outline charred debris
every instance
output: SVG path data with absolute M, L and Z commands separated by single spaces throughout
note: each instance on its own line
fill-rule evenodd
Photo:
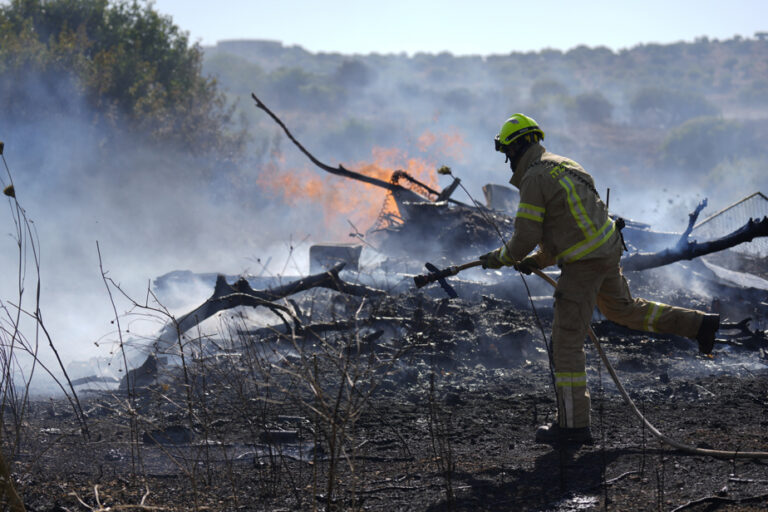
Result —
M 764 501 L 764 465 L 682 456 L 652 443 L 602 374 L 603 365 L 591 348 L 587 353 L 587 371 L 596 391 L 599 446 L 572 454 L 563 450 L 547 451 L 532 442 L 531 429 L 550 418 L 554 407 L 546 343 L 552 316 L 552 288 L 544 279 L 474 267 L 433 285 L 417 288 L 413 277 L 461 263 L 499 245 L 513 231 L 517 197 L 510 187 L 485 186 L 485 203 L 455 199 L 461 184 L 456 176 L 448 188 L 438 191 L 401 171 L 384 181 L 320 162 L 301 145 L 280 120 L 255 97 L 256 105 L 270 115 L 311 162 L 328 172 L 387 190 L 397 209 L 384 209 L 371 229 L 349 233 L 355 243 L 311 246 L 309 276 L 195 274 L 178 270 L 157 278 L 143 301 L 134 301 L 132 313 L 161 321 L 162 329 L 148 338 L 121 339 L 117 353 L 125 370 L 117 386 L 94 378 L 78 380 L 79 392 L 89 392 L 87 416 L 111 440 L 116 427 L 127 442 L 119 448 L 99 443 L 106 470 L 145 477 L 158 489 L 174 477 L 189 500 L 208 499 L 201 486 L 250 501 L 231 509 L 272 510 L 290 503 L 295 509 L 446 510 L 581 510 L 579 503 L 616 503 L 616 510 L 633 510 L 638 499 L 697 503 L 729 475 L 750 488 L 718 499 Z M 624 267 L 634 294 L 662 302 L 720 312 L 724 318 L 713 357 L 698 355 L 693 340 L 631 331 L 594 316 L 593 328 L 640 409 L 654 409 L 654 418 L 700 449 L 765 450 L 765 380 L 759 377 L 768 366 L 768 269 L 765 265 L 768 199 L 757 193 L 699 222 L 705 203 L 692 212 L 682 233 L 661 233 L 642 223 L 626 219 Z M 163 306 L 164 297 L 202 284 L 213 290 L 208 300 L 176 316 Z M 675 481 L 698 475 L 697 483 L 670 489 L 664 475 Z M 55 473 L 57 461 L 40 458 Z M 711 409 L 729 401 L 714 418 Z M 120 288 L 104 275 L 109 290 Z M 46 421 L 60 417 L 54 407 Z
M 317 167 L 332 174 L 385 189 L 397 208 L 381 212 L 374 225 L 363 234 L 353 226 L 353 243 L 314 245 L 309 250 L 311 276 L 229 276 L 175 271 L 155 279 L 153 293 L 160 302 L 165 290 L 194 280 L 213 286 L 213 294 L 198 307 L 178 317 L 165 316 L 166 324 L 157 337 L 142 345 L 135 360 L 138 366 L 147 357 L 161 361 L 178 360 L 190 339 L 201 339 L 200 324 L 220 313 L 231 320 L 219 324 L 217 335 L 206 336 L 195 352 L 197 357 L 239 354 L 244 344 L 284 344 L 293 350 L 332 337 L 352 339 L 357 350 L 413 353 L 429 348 L 430 358 L 456 362 L 472 351 L 477 358 L 505 365 L 504 352 L 518 360 L 537 352 L 535 340 L 546 332 L 531 319 L 548 321 L 552 303 L 550 287 L 533 276 L 527 280 L 515 273 L 473 269 L 449 279 L 450 286 L 434 285 L 421 289 L 414 286 L 413 276 L 455 264 L 500 245 L 513 231 L 518 192 L 509 187 L 488 184 L 483 189 L 485 204 L 470 198 L 471 204 L 454 198 L 462 183 L 444 166 L 437 173 L 453 176 L 453 183 L 439 191 L 400 170 L 387 181 L 321 162 L 300 143 L 277 115 L 253 95 L 256 106 L 270 116 L 299 150 Z M 698 217 L 707 204 L 706 198 L 690 215 L 683 233 L 655 232 L 649 225 L 626 218 L 623 234 L 628 249 L 621 263 L 637 295 L 695 308 L 720 312 L 725 320 L 722 343 L 751 350 L 768 362 L 768 346 L 764 329 L 768 310 L 768 271 L 763 258 L 768 250 L 768 198 L 758 192 L 700 222 Z M 620 328 L 596 316 L 600 333 L 621 332 Z M 256 323 L 243 309 L 265 311 Z M 126 390 L 139 381 L 123 377 L 120 387 Z M 153 366 L 149 382 L 155 382 L 157 365 Z M 360 263 L 366 253 L 372 263 Z M 516 317 L 528 319 L 519 323 L 510 320 Z

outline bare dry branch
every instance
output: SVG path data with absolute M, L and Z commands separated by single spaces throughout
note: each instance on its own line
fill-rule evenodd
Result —
M 689 241 L 685 243 L 679 243 L 674 248 L 670 248 L 654 253 L 636 253 L 622 259 L 623 269 L 629 271 L 638 271 L 661 266 L 683 260 L 689 260 L 712 253 L 724 250 L 752 240 L 757 237 L 763 237 L 768 236 L 768 216 L 761 220 L 751 219 L 743 226 L 737 230 L 721 238 L 707 242 L 699 243 L 695 241 Z

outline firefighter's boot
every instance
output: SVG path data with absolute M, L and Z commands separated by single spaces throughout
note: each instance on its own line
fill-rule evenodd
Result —
M 535 442 L 545 444 L 568 444 L 579 445 L 583 444 L 590 445 L 594 443 L 591 435 L 590 427 L 572 428 L 568 428 L 560 427 L 557 421 L 553 423 L 541 426 L 537 430 L 535 436 Z
M 696 337 L 699 347 L 699 351 L 703 354 L 710 354 L 713 348 L 715 339 L 715 334 L 719 328 L 720 320 L 720 315 L 716 314 L 706 314 L 703 318 Z

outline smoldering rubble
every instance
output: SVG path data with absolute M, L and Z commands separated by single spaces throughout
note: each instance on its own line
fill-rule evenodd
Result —
M 228 275 L 172 271 L 155 279 L 145 299 L 134 300 L 131 314 L 153 316 L 162 326 L 154 336 L 124 339 L 115 352 L 125 363 L 109 367 L 120 384 L 85 379 L 77 383 L 96 442 L 87 442 L 94 454 L 87 460 L 77 453 L 84 442 L 72 436 L 61 451 L 38 456 L 39 476 L 57 472 L 63 452 L 88 481 L 94 470 L 87 465 L 95 456 L 106 495 L 138 503 L 140 490 L 130 484 L 120 493 L 103 475 L 124 479 L 139 474 L 163 503 L 218 500 L 226 509 L 269 510 L 279 507 L 341 509 L 567 510 L 597 508 L 637 509 L 637 503 L 689 506 L 716 498 L 735 505 L 764 502 L 768 493 L 766 466 L 750 460 L 690 457 L 654 439 L 629 411 L 593 349 L 588 352 L 588 378 L 594 393 L 596 445 L 569 449 L 534 444 L 533 429 L 555 413 L 548 353 L 553 301 L 551 285 L 536 276 L 473 267 L 422 287 L 413 278 L 438 273 L 500 245 L 513 231 L 517 198 L 513 188 L 487 185 L 483 203 L 455 200 L 461 179 L 438 191 L 400 171 L 391 180 L 372 183 L 389 191 L 391 204 L 365 232 L 351 226 L 351 243 L 313 245 L 308 252 L 310 275 Z M 626 219 L 624 268 L 635 296 L 722 314 L 724 319 L 712 357 L 699 355 L 693 340 L 627 330 L 594 313 L 593 327 L 634 401 L 663 430 L 697 449 L 758 452 L 768 449 L 762 430 L 766 424 L 768 276 L 763 245 L 768 225 L 765 197 L 758 193 L 699 222 L 705 203 L 681 221 L 680 233 L 661 233 L 637 220 Z M 43 442 L 51 435 L 67 436 L 67 407 L 55 403 L 33 415 Z M 179 315 L 162 306 L 180 293 L 201 287 L 210 291 L 208 299 Z M 326 166 L 312 157 L 324 169 L 357 180 L 355 171 Z M 22 455 L 40 453 L 40 446 L 30 445 Z M 744 216 L 745 203 L 759 214 Z
M 439 270 L 490 249 L 513 228 L 514 191 L 494 191 L 508 199 L 503 206 L 453 203 L 424 195 L 396 201 L 398 208 L 366 233 L 353 232 L 357 244 L 322 244 L 309 249 L 311 275 L 225 275 L 172 271 L 154 280 L 150 303 L 135 302 L 135 309 L 161 318 L 166 325 L 152 338 L 125 342 L 126 358 L 132 362 L 117 387 L 86 380 L 78 389 L 87 398 L 87 416 L 103 441 L 95 451 L 101 470 L 117 475 L 141 474 L 157 489 L 160 482 L 176 481 L 174 488 L 188 498 L 203 497 L 192 484 L 201 478 L 211 489 L 234 489 L 225 501 L 251 500 L 245 509 L 266 510 L 281 504 L 304 506 L 418 509 L 496 510 L 510 507 L 521 510 L 595 508 L 609 502 L 618 509 L 635 508 L 638 497 L 683 505 L 708 499 L 728 479 L 732 485 L 721 498 L 735 504 L 759 503 L 766 493 L 765 466 L 751 462 L 721 462 L 686 456 L 655 442 L 627 410 L 594 351 L 588 351 L 588 376 L 595 394 L 597 445 L 561 452 L 533 443 L 532 430 L 555 413 L 547 351 L 553 303 L 551 286 L 535 276 L 474 268 L 421 288 L 414 284 L 427 259 Z M 632 331 L 605 320 L 596 312 L 592 324 L 633 398 L 654 421 L 686 443 L 706 449 L 764 450 L 767 350 L 765 325 L 768 308 L 768 275 L 761 256 L 739 249 L 747 243 L 687 260 L 685 252 L 706 242 L 691 239 L 698 215 L 691 214 L 687 228 L 676 234 L 658 233 L 638 222 L 628 222 L 626 262 L 635 254 L 683 254 L 676 263 L 626 272 L 634 295 L 723 314 L 724 320 L 713 357 L 701 356 L 690 339 Z M 212 295 L 195 308 L 177 317 L 158 306 L 171 294 L 203 285 Z M 36 414 L 43 436 L 60 435 L 66 408 L 57 404 Z M 41 472 L 56 470 L 61 452 L 40 458 Z M 697 483 L 672 484 L 695 472 Z M 743 224 L 753 231 L 766 222 L 758 219 Z M 72 454 L 77 468 L 87 463 Z M 162 490 L 157 498 L 174 502 Z

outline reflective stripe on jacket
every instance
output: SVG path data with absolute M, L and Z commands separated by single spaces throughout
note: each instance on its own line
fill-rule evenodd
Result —
M 592 177 L 578 164 L 568 159 L 548 152 L 539 144 L 535 144 L 523 155 L 510 182 L 520 188 L 520 201 L 515 220 L 515 231 L 513 237 L 501 249 L 499 255 L 502 262 L 510 265 L 523 259 L 539 244 L 542 248 L 535 256 L 541 268 L 555 263 L 562 264 L 588 259 L 605 257 L 614 253 L 619 242 L 614 223 L 608 216 L 607 208 L 596 191 Z

